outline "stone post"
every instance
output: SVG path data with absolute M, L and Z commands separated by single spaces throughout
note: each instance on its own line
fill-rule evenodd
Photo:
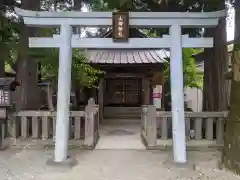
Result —
M 95 139 L 95 132 L 94 126 L 95 128 L 95 123 L 99 123 L 100 122 L 95 122 L 95 118 L 94 118 L 98 110 L 98 106 L 95 103 L 93 98 L 90 98 L 86 107 L 85 108 L 85 136 L 84 145 L 90 147 L 94 145 Z M 97 125 L 98 127 L 98 124 Z
M 185 163 L 187 162 L 186 155 L 186 146 L 185 127 L 184 108 L 183 75 L 182 51 L 182 38 L 181 27 L 179 24 L 175 24 L 170 27 L 171 46 L 170 51 L 171 54 L 170 59 L 170 70 L 171 86 L 171 90 L 172 120 L 172 124 L 173 144 L 174 162 L 177 163 Z
M 72 48 L 71 44 L 72 34 L 72 27 L 69 25 L 65 24 L 61 26 L 61 30 L 60 34 L 61 38 L 61 43 L 59 51 L 59 64 L 58 81 L 57 104 L 57 108 L 56 131 L 56 137 L 55 142 L 54 161 L 56 162 L 62 162 L 66 160 L 67 158 L 68 149 L 69 127 L 69 107 L 70 103 L 71 83 L 71 79 L 72 57 Z
M 152 105 L 149 105 L 147 111 L 147 122 L 148 120 L 147 127 L 147 133 L 146 131 L 147 142 L 148 146 L 156 146 L 157 142 L 157 138 L 156 134 L 157 136 L 156 121 L 156 107 Z

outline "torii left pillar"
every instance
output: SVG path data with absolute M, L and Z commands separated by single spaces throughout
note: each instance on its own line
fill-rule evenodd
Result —
M 171 92 L 172 120 L 172 124 L 173 144 L 173 148 L 174 162 L 179 164 L 183 164 L 187 163 L 186 154 L 186 145 L 185 128 L 184 105 L 183 79 L 183 74 L 182 51 L 182 34 L 181 27 L 179 24 L 175 24 L 170 27 L 171 46 L 170 51 L 171 51 L 170 58 L 171 56 L 170 64 Z
M 71 83 L 71 79 L 72 57 L 72 26 L 65 24 L 61 26 L 60 39 L 59 60 L 58 81 L 57 104 L 57 112 L 56 127 L 55 144 L 54 159 L 50 162 L 53 164 L 63 164 L 71 166 L 75 164 L 68 156 L 68 148 L 69 126 L 69 107 L 70 103 Z

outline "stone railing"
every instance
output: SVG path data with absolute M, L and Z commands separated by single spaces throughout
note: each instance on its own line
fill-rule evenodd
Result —
M 15 139 L 16 146 L 25 142 L 29 142 L 31 147 L 30 139 L 34 142 L 34 145 L 39 145 L 35 143 L 47 145 L 54 145 L 55 136 L 56 128 L 56 112 L 52 111 L 22 111 L 17 113 L 13 113 L 9 115 L 8 128 L 8 139 Z M 85 107 L 85 111 L 70 111 L 69 118 L 69 145 L 80 147 L 85 147 L 94 148 L 96 144 L 99 137 L 98 131 L 99 127 L 99 120 L 98 105 L 94 104 L 89 104 Z
M 9 120 L 13 122 L 10 122 L 12 126 L 10 129 L 11 129 L 11 136 L 15 138 L 27 139 L 28 138 L 45 140 L 46 139 L 55 139 L 56 125 L 56 112 L 46 111 L 20 111 L 20 112 L 12 114 L 11 120 Z M 85 116 L 84 111 L 72 111 L 70 112 L 69 121 L 69 139 L 80 139 L 85 136 L 84 135 L 84 127 L 83 127 Z
M 212 147 L 218 147 L 222 145 L 223 141 L 225 119 L 227 115 L 227 112 L 185 112 L 185 125 L 187 146 L 205 147 L 203 146 Z M 171 112 L 157 111 L 154 106 L 142 106 L 142 136 L 147 147 L 167 147 L 172 145 L 172 117 Z

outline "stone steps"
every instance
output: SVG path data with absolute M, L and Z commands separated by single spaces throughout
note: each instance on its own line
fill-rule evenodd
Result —
M 120 119 L 140 119 L 141 117 L 141 107 L 104 107 L 104 118 L 109 119 L 113 118 Z
M 132 124 L 136 123 L 140 123 L 141 121 L 140 117 L 139 119 L 135 119 L 131 118 L 130 119 L 128 118 L 104 118 L 104 119 L 103 123 L 106 124 L 120 124 L 124 123 L 129 124 L 133 123 Z

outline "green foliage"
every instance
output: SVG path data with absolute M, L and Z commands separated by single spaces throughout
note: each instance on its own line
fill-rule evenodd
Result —
M 73 78 L 80 83 L 80 85 L 88 87 L 95 87 L 95 85 L 99 78 L 99 76 L 103 75 L 104 73 L 102 70 L 94 68 L 90 65 L 88 60 L 86 56 L 81 50 L 77 49 L 73 50 L 73 69 L 72 67 L 73 74 Z
M 109 9 L 116 9 L 127 8 L 132 10 L 145 11 L 157 11 L 162 12 L 167 10 L 170 11 L 182 11 L 180 12 L 193 11 L 199 12 L 201 11 L 203 7 L 203 3 L 209 3 L 209 0 L 208 1 L 198 0 L 153 0 L 140 0 L 136 1 L 132 0 L 103 0 L 103 2 L 108 4 Z
M 201 49 L 186 48 L 184 49 L 183 50 L 183 63 L 184 81 L 184 86 L 193 87 L 203 88 L 203 75 L 198 73 L 197 71 L 195 59 L 192 55 L 198 53 L 202 51 Z M 170 58 L 167 58 L 168 63 L 165 63 L 165 73 L 169 81 L 170 81 Z
M 195 59 L 192 55 L 198 53 L 202 51 L 198 49 L 189 48 L 187 49 L 183 49 L 183 64 L 184 78 L 184 82 L 185 86 L 194 87 L 203 88 L 203 75 L 199 74 L 197 71 Z
M 113 0 L 115 1 L 111 0 L 103 0 L 103 2 L 107 4 L 108 8 L 108 9 L 112 10 L 116 9 L 114 10 L 125 9 L 132 9 L 133 7 L 133 1 L 131 0 Z
M 93 68 L 88 62 L 88 60 L 83 51 L 82 51 L 78 49 L 73 49 L 72 60 L 72 81 L 74 82 L 78 82 L 80 86 L 92 87 L 96 87 L 95 85 L 98 79 L 104 72 L 98 69 Z M 38 59 L 41 64 L 41 68 L 42 80 L 47 81 L 53 82 L 57 82 L 58 73 L 59 59 L 59 50 L 57 49 L 33 49 L 29 51 L 30 53 L 30 57 L 32 57 Z
M 10 72 L 12 72 L 12 68 L 9 67 L 16 63 L 17 49 L 18 48 L 16 48 L 19 37 L 18 35 L 20 26 L 15 16 L 12 15 L 12 6 L 16 6 L 20 5 L 14 0 L 6 0 L 1 2 L 0 3 L 0 59 L 1 61 L 5 61 L 6 66 L 5 67 L 5 71 Z
M 186 48 L 184 49 L 183 50 L 183 62 L 184 80 L 184 85 L 190 87 L 197 87 L 202 89 L 203 87 L 203 75 L 198 73 L 197 71 L 195 59 L 193 56 L 193 54 L 195 54 L 199 53 L 203 51 L 202 49 Z M 170 58 L 168 57 L 167 59 L 166 57 L 167 63 L 163 64 L 165 65 L 165 73 L 169 81 L 170 81 Z M 155 32 L 153 32 L 148 29 L 144 29 L 143 32 L 149 37 L 157 37 L 157 33 Z
M 17 33 L 18 31 L 18 24 L 5 17 L 0 15 L 0 47 L 1 59 L 9 59 L 11 55 L 11 51 L 13 51 L 16 46 L 16 42 L 18 39 Z
M 19 24 L 17 20 L 12 17 L 5 17 L 6 13 L 1 13 L 0 18 L 0 44 L 1 60 L 4 60 L 6 65 L 4 69 L 8 72 L 12 72 L 12 68 L 16 64 L 17 56 L 17 50 L 16 46 L 18 41 L 19 35 Z M 73 49 L 72 68 L 72 81 L 75 83 L 79 83 L 79 85 L 89 87 L 94 87 L 97 81 L 99 76 L 103 74 L 103 71 L 93 68 L 88 62 L 88 60 L 84 54 L 82 50 Z M 30 57 L 38 60 L 41 64 L 41 68 L 42 80 L 54 82 L 57 82 L 58 70 L 58 49 L 29 49 L 29 53 Z M 38 35 L 42 37 L 49 36 L 56 33 L 57 29 L 51 28 L 43 28 L 39 30 Z M 48 9 L 51 5 L 50 1 L 44 1 L 42 5 L 42 9 Z

